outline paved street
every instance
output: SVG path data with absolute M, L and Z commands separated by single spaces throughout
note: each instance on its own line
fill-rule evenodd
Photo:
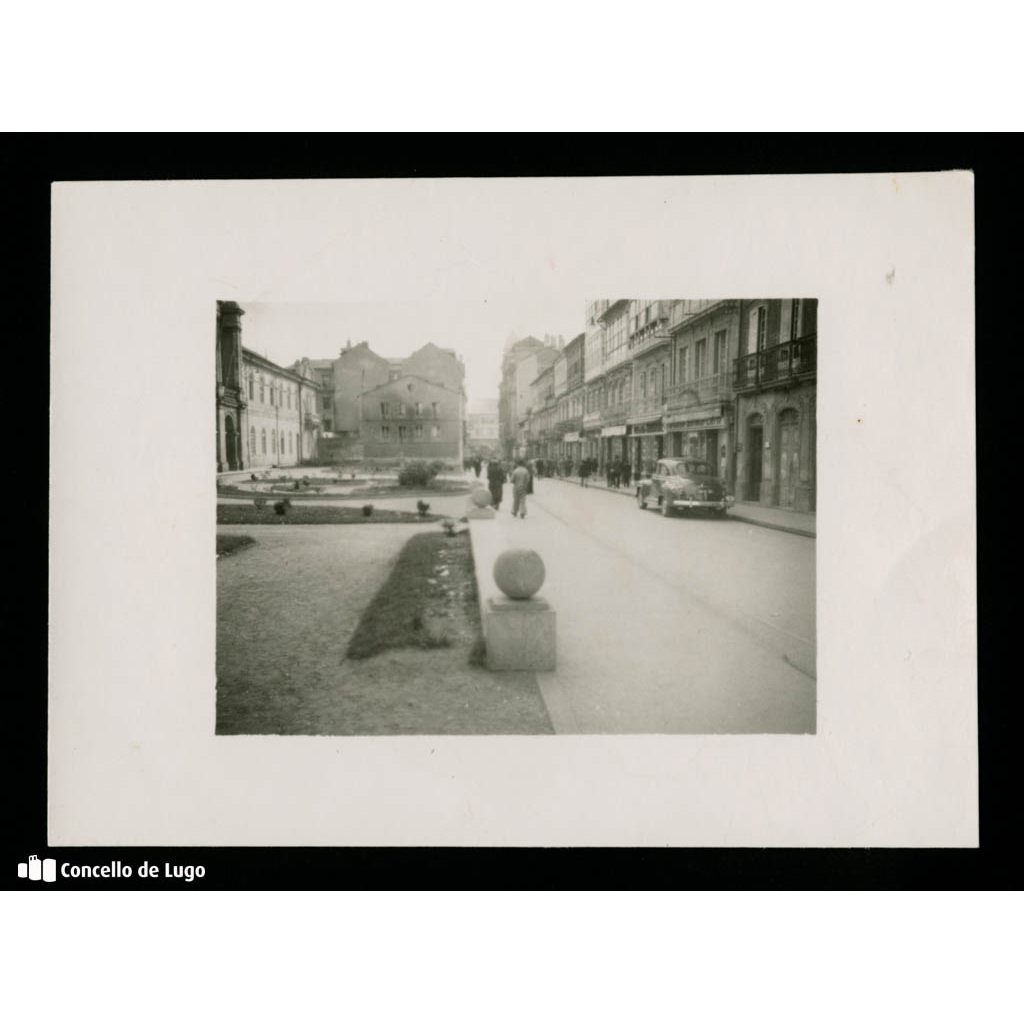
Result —
M 529 546 L 541 553 L 548 571 L 543 591 L 558 615 L 558 670 L 537 676 L 557 733 L 729 733 L 814 732 L 815 722 L 815 540 L 734 521 L 698 518 L 663 518 L 614 493 L 553 479 L 537 480 L 527 520 L 513 520 L 508 486 L 498 521 L 511 546 Z

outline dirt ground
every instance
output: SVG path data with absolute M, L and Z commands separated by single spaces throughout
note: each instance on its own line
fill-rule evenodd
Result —
M 454 632 L 458 639 L 450 648 L 392 650 L 365 660 L 349 660 L 344 653 L 363 612 L 389 574 L 404 543 L 417 532 L 438 530 L 437 525 L 381 525 L 357 529 L 347 526 L 219 527 L 219 531 L 249 532 L 257 543 L 218 562 L 217 661 L 217 734 L 342 735 L 544 734 L 553 732 L 535 677 L 530 673 L 493 673 L 469 663 L 473 637 L 465 628 Z

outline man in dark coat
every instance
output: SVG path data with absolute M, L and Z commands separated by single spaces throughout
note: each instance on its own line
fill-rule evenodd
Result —
M 503 485 L 506 479 L 506 474 L 503 466 L 500 460 L 489 460 L 487 472 L 488 485 L 492 498 L 492 505 L 496 510 L 500 507 L 503 491 Z

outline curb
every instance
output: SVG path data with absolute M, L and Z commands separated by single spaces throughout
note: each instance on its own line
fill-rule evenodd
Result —
M 782 524 L 772 523 L 744 515 L 735 511 L 736 506 L 732 506 L 729 511 L 728 518 L 749 524 L 809 538 L 816 539 L 816 532 Z M 635 496 L 632 492 L 597 484 L 593 484 L 588 486 L 604 490 L 609 493 L 618 494 L 631 499 Z M 561 477 L 546 477 L 540 479 L 548 479 L 570 484 L 576 483 L 576 481 Z

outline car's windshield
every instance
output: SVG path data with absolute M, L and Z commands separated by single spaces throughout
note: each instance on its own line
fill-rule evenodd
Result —
M 682 460 L 667 464 L 670 473 L 677 475 L 689 474 L 706 475 L 712 475 L 712 470 L 710 464 L 704 461 L 694 460 Z

